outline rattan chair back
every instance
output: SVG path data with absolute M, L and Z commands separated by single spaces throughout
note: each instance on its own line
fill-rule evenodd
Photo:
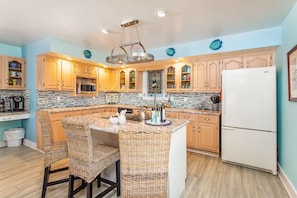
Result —
M 39 115 L 38 117 L 42 132 L 43 140 L 44 151 L 46 152 L 50 150 L 54 142 L 53 133 L 53 131 L 50 118 L 47 111 L 41 111 L 37 114 Z
M 63 125 L 66 136 L 67 143 L 68 147 L 68 152 L 70 160 L 78 160 L 76 161 L 85 164 L 83 165 L 88 165 L 92 163 L 93 161 L 93 145 L 91 132 L 87 123 L 75 123 L 75 124 L 63 121 Z
M 167 197 L 168 185 L 168 174 L 169 154 L 171 138 L 171 132 L 161 132 L 159 131 L 155 132 L 133 131 L 119 131 L 119 142 L 121 165 L 122 197 L 159 197 Z

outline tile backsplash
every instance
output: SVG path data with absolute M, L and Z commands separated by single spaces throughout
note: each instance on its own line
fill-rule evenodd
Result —
M 71 96 L 68 92 L 43 91 L 37 91 L 37 109 L 52 108 L 68 107 L 75 106 L 86 106 L 106 104 L 105 99 L 105 93 L 100 93 L 96 96 L 82 97 Z M 219 95 L 219 93 L 191 92 L 193 93 L 170 93 L 169 96 L 172 100 L 171 103 L 171 107 L 176 108 L 206 109 L 211 110 L 212 108 L 212 102 L 209 98 L 214 95 Z M 140 97 L 138 93 L 119 93 L 119 103 L 121 104 L 141 106 L 153 106 L 153 97 L 147 98 Z M 161 103 L 160 97 L 158 98 L 156 103 Z
M 9 102 L 8 98 L 11 96 L 22 96 L 24 97 L 25 105 L 25 110 L 28 111 L 29 111 L 30 103 L 30 99 L 29 101 L 30 94 L 29 90 L 0 90 L 0 96 L 6 96 L 5 106 L 5 110 L 8 111 L 10 109 Z

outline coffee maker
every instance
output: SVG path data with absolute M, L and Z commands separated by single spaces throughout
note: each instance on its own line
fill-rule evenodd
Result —
M 9 96 L 10 110 L 11 111 L 24 111 L 24 97 L 20 96 L 11 96 L 10 98 Z

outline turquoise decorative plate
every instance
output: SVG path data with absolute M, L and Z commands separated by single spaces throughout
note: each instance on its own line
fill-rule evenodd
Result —
M 211 48 L 209 49 L 216 50 L 217 50 L 221 48 L 222 46 L 222 41 L 219 39 L 215 39 L 217 40 L 212 41 L 209 47 Z
M 84 50 L 83 52 L 85 57 L 87 58 L 91 58 L 92 54 L 90 50 Z
M 176 52 L 174 48 L 168 48 L 166 51 L 167 55 L 169 56 L 173 56 L 175 53 Z

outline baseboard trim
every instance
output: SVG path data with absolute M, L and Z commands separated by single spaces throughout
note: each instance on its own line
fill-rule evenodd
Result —
M 24 145 L 32 149 L 36 150 L 37 148 L 37 144 L 36 143 L 31 141 L 27 139 L 24 139 L 23 142 Z
M 288 193 L 291 198 L 297 198 L 297 192 L 296 190 L 289 179 L 286 175 L 285 173 L 279 164 L 278 163 L 279 177 L 280 179 Z
M 197 149 L 187 148 L 187 151 L 196 153 L 210 156 L 215 157 L 219 157 L 219 154 L 214 153 L 200 150 Z

